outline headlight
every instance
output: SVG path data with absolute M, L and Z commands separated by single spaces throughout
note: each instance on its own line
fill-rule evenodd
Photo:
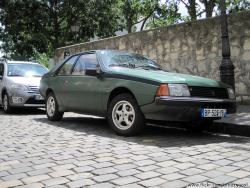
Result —
M 11 87 L 11 89 L 19 90 L 28 91 L 28 90 L 24 85 L 20 84 L 13 84 Z
M 188 86 L 185 84 L 168 84 L 168 85 L 170 96 L 190 96 L 190 94 Z
M 159 96 L 190 96 L 190 94 L 188 86 L 185 84 L 161 84 L 160 87 L 159 87 L 156 95 Z
M 229 94 L 229 99 L 235 99 L 235 97 L 236 99 L 235 94 L 232 88 L 227 88 L 228 96 Z

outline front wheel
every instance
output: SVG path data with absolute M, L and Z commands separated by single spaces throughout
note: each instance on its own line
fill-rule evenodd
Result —
M 52 92 L 48 94 L 45 101 L 46 101 L 45 103 L 46 109 L 46 113 L 49 120 L 54 121 L 60 121 L 62 119 L 64 112 L 59 112 L 59 109 L 58 104 L 56 100 L 56 98 L 53 92 Z
M 4 93 L 3 98 L 3 108 L 4 112 L 8 114 L 11 113 L 12 109 L 9 102 L 9 97 L 7 93 Z
M 109 124 L 113 131 L 119 135 L 126 136 L 132 136 L 141 133 L 145 126 L 145 119 L 143 114 L 142 113 L 140 108 L 137 103 L 135 99 L 132 95 L 125 93 L 126 94 L 121 94 L 115 97 L 111 102 L 108 109 L 108 118 Z

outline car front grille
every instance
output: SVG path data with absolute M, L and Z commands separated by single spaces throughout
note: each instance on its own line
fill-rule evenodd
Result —
M 229 97 L 227 90 L 228 89 L 222 88 L 205 87 L 191 86 L 189 88 L 191 97 L 195 97 L 208 98 L 215 98 L 224 99 L 228 99 Z
M 35 85 L 29 85 L 29 89 L 34 92 L 38 94 L 39 92 L 39 86 Z

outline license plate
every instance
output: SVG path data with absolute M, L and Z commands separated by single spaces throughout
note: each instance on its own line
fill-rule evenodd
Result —
M 44 98 L 40 95 L 35 95 L 35 100 L 44 100 Z
M 226 117 L 226 109 L 201 109 L 201 117 Z

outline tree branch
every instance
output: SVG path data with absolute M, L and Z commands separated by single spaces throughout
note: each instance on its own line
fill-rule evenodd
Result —
M 187 4 L 182 0 L 181 1 L 186 7 L 187 8 L 189 9 L 189 5 Z
M 145 26 L 146 21 L 148 20 L 153 13 L 155 11 L 152 11 L 144 20 L 142 25 L 140 31 L 142 31 L 144 26 Z

